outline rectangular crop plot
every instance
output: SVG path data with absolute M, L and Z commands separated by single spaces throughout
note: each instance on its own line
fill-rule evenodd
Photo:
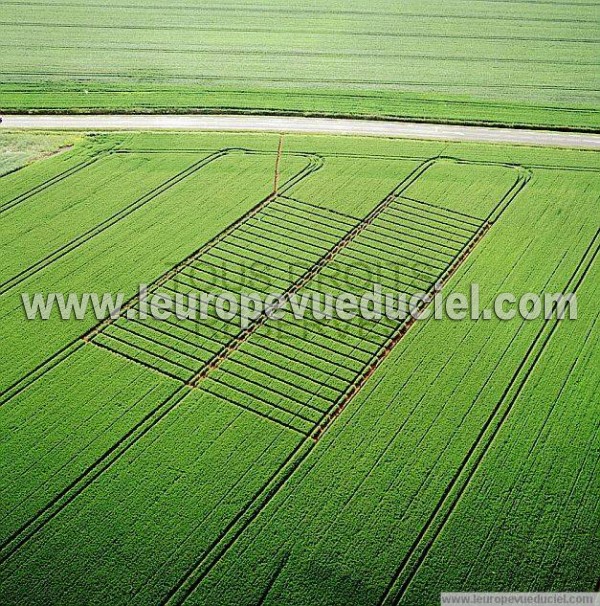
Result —
M 266 322 L 225 361 L 216 372 L 209 374 L 200 386 L 216 395 L 249 408 L 305 434 L 311 434 L 332 415 L 384 349 L 390 344 L 407 320 L 390 320 L 383 318 L 375 323 L 357 316 L 349 321 L 316 319 L 312 313 L 300 320 L 294 317 L 288 309 L 285 319 Z M 318 274 L 299 290 L 298 294 L 352 293 L 358 297 L 372 291 L 376 283 L 383 285 L 388 292 L 412 294 L 431 291 L 435 283 L 443 279 L 464 254 L 468 246 L 481 236 L 486 225 L 485 221 L 467 223 L 455 212 L 439 209 L 449 223 L 461 219 L 460 227 L 448 228 L 428 220 L 416 221 L 405 210 L 403 201 L 397 198 L 330 260 Z M 361 277 L 354 266 L 358 262 L 377 268 L 383 258 L 382 273 Z
M 217 295 L 225 291 L 238 295 L 242 293 L 255 293 L 265 296 L 271 293 L 284 292 L 326 255 L 359 220 L 338 219 L 333 212 L 305 205 L 287 217 L 289 202 L 278 199 L 256 214 L 244 221 L 228 235 L 208 248 L 200 255 L 179 266 L 171 277 L 161 285 L 157 292 L 172 296 L 207 293 Z M 167 320 L 121 318 L 108 326 L 93 338 L 93 342 L 182 381 L 189 381 L 221 353 L 241 332 L 240 326 L 220 320 L 212 307 L 212 316 L 205 320 L 172 318 Z M 318 228 L 310 223 L 320 220 L 323 227 Z M 139 300 L 132 310 L 140 311 Z
M 505 191 L 494 190 L 484 217 L 453 209 L 464 205 L 457 191 L 451 190 L 444 205 L 403 195 L 406 189 L 427 191 L 438 178 L 438 161 L 426 162 L 402 185 L 362 218 L 325 209 L 292 197 L 279 196 L 200 254 L 173 269 L 173 275 L 155 291 L 173 297 L 184 294 L 257 293 L 263 296 L 272 293 L 318 296 L 351 293 L 358 298 L 379 286 L 394 295 L 403 293 L 408 297 L 422 293 L 431 296 L 435 285 L 444 282 L 490 226 L 489 217 L 510 194 L 521 177 L 517 171 L 502 167 Z M 305 435 L 317 434 L 329 423 L 385 353 L 405 331 L 410 318 L 367 320 L 358 316 L 349 321 L 316 318 L 312 310 L 302 319 L 294 318 L 287 303 L 283 320 L 260 319 L 246 331 L 241 328 L 237 317 L 231 323 L 218 318 L 212 306 L 208 319 L 119 318 L 93 336 L 92 343 L 195 387 Z M 472 167 L 444 160 L 457 173 L 468 171 Z M 139 301 L 130 309 L 137 314 L 141 309 Z M 485 196 L 485 181 L 477 185 Z

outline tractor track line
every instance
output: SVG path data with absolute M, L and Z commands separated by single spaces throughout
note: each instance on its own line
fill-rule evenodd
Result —
M 6 212 L 39 193 L 69 177 L 77 173 L 98 161 L 110 152 L 102 151 L 97 153 L 92 157 L 82 161 L 49 178 L 36 186 L 21 194 L 3 203 L 0 207 L 0 215 Z
M 33 275 L 45 269 L 68 254 L 86 243 L 99 234 L 121 221 L 177 184 L 194 175 L 205 166 L 228 153 L 226 152 L 215 152 L 215 153 L 194 163 L 163 182 L 145 194 L 112 215 L 53 251 L 45 257 L 18 273 L 0 285 L 0 297 Z
M 71 252 L 84 245 L 92 239 L 129 216 L 180 183 L 195 175 L 202 169 L 214 161 L 233 153 L 239 152 L 250 155 L 261 154 L 252 150 L 245 150 L 240 148 L 219 150 L 197 161 L 164 181 L 148 192 L 85 232 L 79 235 L 22 271 L 0 284 L 0 297 L 32 276 L 42 271 Z

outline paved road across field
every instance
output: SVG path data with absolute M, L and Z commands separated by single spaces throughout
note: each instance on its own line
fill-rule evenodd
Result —
M 220 115 L 5 115 L 1 126 L 6 129 L 26 129 L 127 130 L 162 130 L 271 132 L 396 137 L 418 139 L 436 139 L 454 141 L 464 141 L 594 149 L 600 149 L 600 135 L 583 133 L 501 128 L 386 121 L 276 116 Z

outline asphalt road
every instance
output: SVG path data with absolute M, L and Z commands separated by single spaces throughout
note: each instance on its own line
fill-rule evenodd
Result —
M 49 129 L 102 130 L 166 130 L 211 131 L 280 132 L 290 133 L 371 136 L 491 143 L 521 144 L 526 145 L 594 149 L 600 149 L 600 135 L 583 133 L 502 128 L 368 120 L 276 116 L 225 115 L 89 115 L 5 115 L 1 127 L 5 129 L 22 129 L 45 130 Z

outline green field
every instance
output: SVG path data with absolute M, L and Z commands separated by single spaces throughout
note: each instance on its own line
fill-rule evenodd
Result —
M 124 133 L 73 136 L 65 150 L 65 136 L 28 135 L 22 147 L 43 148 L 48 157 L 0 177 L 0 311 L 3 355 L 0 361 L 0 457 L 1 474 L 0 597 L 1 605 L 339 605 L 437 604 L 440 591 L 594 591 L 599 583 L 600 341 L 597 298 L 600 294 L 600 164 L 598 152 L 489 145 L 323 136 L 286 136 L 277 195 L 272 195 L 277 135 Z M 138 284 L 149 284 L 153 293 L 223 292 L 369 292 L 376 282 L 403 293 L 429 292 L 441 279 L 444 292 L 467 292 L 471 283 L 480 284 L 482 308 L 500 293 L 576 292 L 579 318 L 575 321 L 474 319 L 409 321 L 327 320 L 312 313 L 303 319 L 255 317 L 246 331 L 211 314 L 207 320 L 118 318 L 99 322 L 89 310 L 82 320 L 26 320 L 21 293 L 124 292 L 130 309 L 139 309 Z M 96 21 L 100 35 L 126 36 L 119 28 L 103 32 L 99 16 L 127 8 L 59 11 L 63 19 Z M 585 19 L 591 9 L 586 3 L 539 3 L 547 17 L 559 19 L 568 6 L 571 19 Z M 44 7 L 8 2 L 2 17 L 46 21 Z M 76 70 L 63 48 L 48 65 L 58 83 Z M 504 11 L 504 3 L 471 3 L 471 15 Z M 150 8 L 141 15 L 168 25 L 168 14 Z M 271 27 L 276 4 L 258 21 Z M 544 23 L 530 35 L 549 36 L 550 25 Z M 454 14 L 467 4 L 455 1 L 443 7 Z M 356 14 L 348 13 L 346 27 L 356 27 Z M 5 139 L 16 149 L 20 134 Z M 537 15 L 531 3 L 518 9 Z M 315 16 L 298 10 L 307 23 Z
M 485 123 L 599 130 L 600 52 L 600 26 L 597 3 L 583 0 L 436 0 L 431 2 L 378 0 L 366 4 L 357 0 L 325 0 L 294 5 L 282 0 L 209 3 L 188 0 L 174 4 L 148 3 L 141 0 L 94 2 L 79 0 L 8 0 L 1 5 L 0 30 L 2 61 L 0 68 L 0 111 L 151 112 L 239 112 L 358 116 L 451 122 Z

